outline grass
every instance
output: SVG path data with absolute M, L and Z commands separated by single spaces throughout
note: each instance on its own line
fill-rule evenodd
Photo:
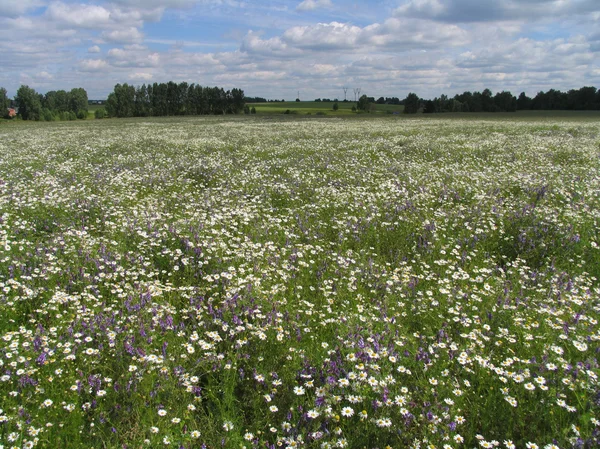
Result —
M 310 120 L 300 116 L 176 117 L 46 123 L 19 122 L 0 126 L 0 372 L 0 445 L 7 447 L 198 447 L 417 448 L 530 447 L 591 448 L 600 445 L 599 364 L 600 338 L 599 127 L 592 114 L 559 117 L 514 115 L 393 117 L 385 114 L 342 116 L 335 120 Z
M 333 110 L 333 102 L 317 102 L 303 101 L 297 102 L 283 102 L 251 103 L 247 105 L 250 107 L 255 107 L 258 114 L 282 114 L 288 109 L 292 114 L 305 115 L 313 115 L 320 114 L 338 116 L 346 116 L 360 114 L 352 111 L 352 107 L 357 105 L 355 102 L 338 102 L 339 108 L 337 112 Z M 381 114 L 384 113 L 401 113 L 403 110 L 403 106 L 385 105 L 373 105 L 373 113 Z

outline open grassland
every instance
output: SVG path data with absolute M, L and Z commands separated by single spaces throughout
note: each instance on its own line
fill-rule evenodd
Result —
M 600 310 L 600 126 L 597 121 L 433 119 L 394 120 L 210 118 L 108 120 L 0 126 L 0 445 L 8 447 L 79 448 L 203 448 L 475 448 L 595 448 L 600 444 L 599 330 Z
M 338 116 L 361 115 L 365 112 L 353 112 L 351 107 L 356 106 L 356 102 L 349 102 L 338 101 L 339 110 L 335 111 L 333 109 L 334 102 L 325 102 L 303 101 L 299 102 L 291 101 L 288 102 L 248 103 L 249 108 L 255 107 L 257 114 L 281 114 L 289 110 L 290 114 L 299 115 L 329 115 Z M 375 114 L 383 114 L 402 113 L 405 106 L 397 105 L 385 105 L 373 104 L 371 112 Z

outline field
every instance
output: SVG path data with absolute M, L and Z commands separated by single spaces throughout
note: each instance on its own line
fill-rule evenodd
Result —
M 600 342 L 600 123 L 592 118 L 532 118 L 501 115 L 479 119 L 380 116 L 377 120 L 266 117 L 262 116 L 103 120 L 53 123 L 14 123 L 0 129 L 0 447 L 85 448 L 437 448 L 592 448 L 600 446 Z
M 349 102 L 338 101 L 339 111 L 333 111 L 333 102 L 325 102 L 303 101 L 299 102 L 291 101 L 286 102 L 248 103 L 249 108 L 255 107 L 257 114 L 281 114 L 289 110 L 291 114 L 300 115 L 325 115 L 342 116 L 357 115 L 357 113 L 352 111 L 352 107 L 356 106 L 356 102 Z M 379 114 L 383 114 L 402 113 L 405 106 L 386 105 L 372 104 L 372 113 Z

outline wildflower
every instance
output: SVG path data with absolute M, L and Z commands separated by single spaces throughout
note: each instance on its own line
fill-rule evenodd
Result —
M 244 439 L 248 441 L 252 441 L 254 437 L 254 434 L 250 432 L 246 432 L 244 435 Z
M 301 386 L 295 386 L 293 390 L 296 395 L 300 396 L 305 394 L 305 389 Z
M 201 433 L 197 430 L 195 430 L 191 432 L 190 435 L 192 438 L 197 439 L 201 436 Z
M 380 418 L 376 420 L 376 425 L 379 427 L 383 428 L 387 427 L 391 427 L 392 423 L 390 419 L 388 418 Z
M 166 416 L 167 412 L 165 409 L 159 409 L 158 411 L 158 415 L 162 417 L 165 416 Z
M 312 419 L 314 419 L 318 417 L 319 416 L 319 412 L 314 409 L 311 409 L 307 414 L 308 417 Z
M 151 434 L 152 433 L 157 434 L 159 432 L 159 428 L 157 427 L 154 426 L 150 427 Z
M 342 416 L 346 417 L 350 417 L 354 415 L 354 410 L 350 407 L 344 407 L 341 412 Z
M 232 422 L 230 421 L 225 421 L 223 425 L 223 429 L 226 431 L 230 431 L 233 430 L 234 426 Z

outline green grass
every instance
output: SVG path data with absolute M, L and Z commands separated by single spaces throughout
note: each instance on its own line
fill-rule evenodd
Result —
M 339 108 L 337 112 L 333 110 L 333 102 L 325 102 L 303 101 L 298 102 L 292 101 L 287 102 L 249 103 L 250 108 L 255 107 L 258 114 L 282 114 L 289 109 L 292 114 L 303 115 L 312 115 L 321 114 L 337 116 L 360 115 L 365 112 L 353 112 L 351 107 L 356 106 L 356 102 L 338 102 Z M 394 112 L 402 113 L 404 106 L 386 105 L 382 105 L 374 104 L 371 112 L 375 114 L 390 114 Z

